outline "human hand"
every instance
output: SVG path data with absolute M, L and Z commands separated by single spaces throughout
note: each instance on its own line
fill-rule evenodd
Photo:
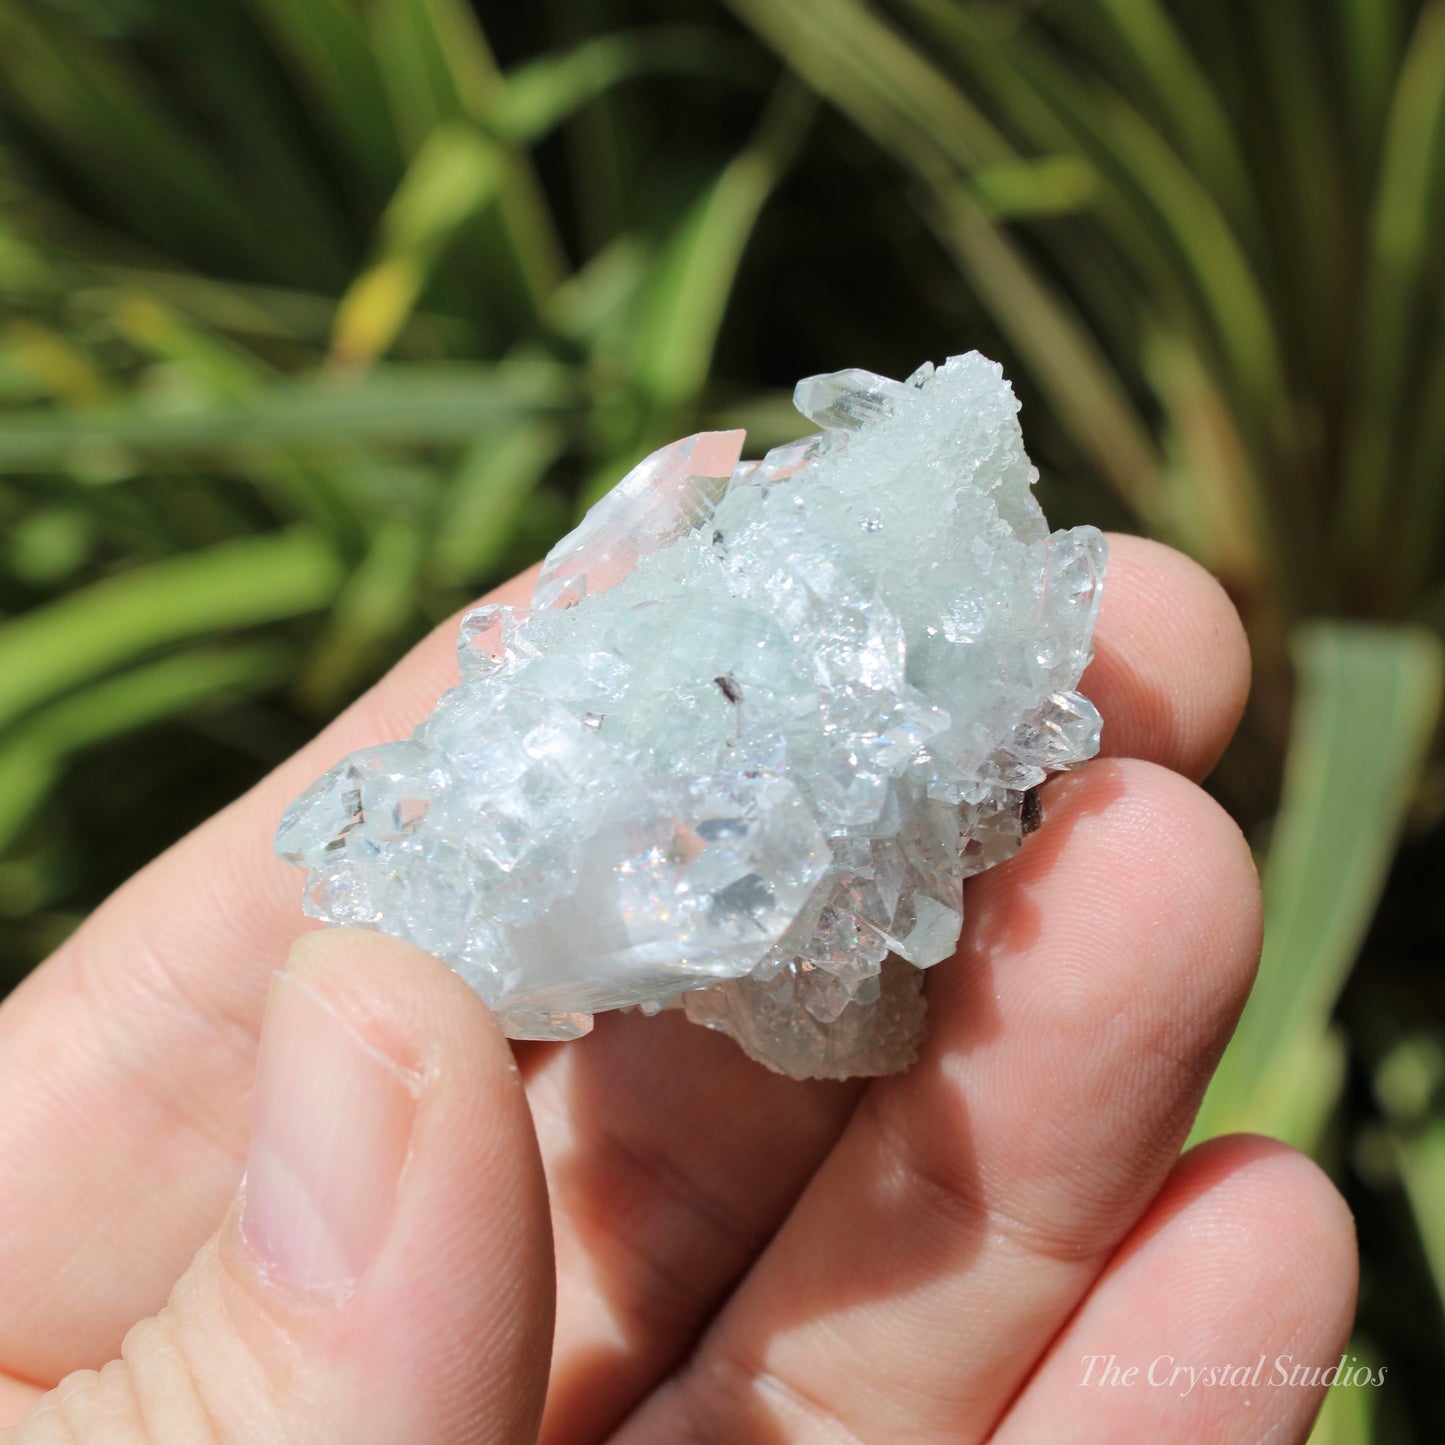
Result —
M 1234 611 L 1208 576 L 1167 548 L 1117 536 L 1086 691 L 1103 712 L 1105 757 L 1044 785 L 1042 827 L 1014 860 L 970 882 L 961 955 L 929 975 L 932 1033 L 915 1069 L 871 1084 L 795 1083 L 767 1073 L 722 1039 L 675 1017 L 600 1016 L 594 1035 L 572 1045 L 508 1045 L 475 995 L 437 962 L 379 934 L 308 934 L 272 983 L 298 925 L 299 874 L 272 857 L 269 838 L 285 802 L 347 750 L 407 732 L 450 679 L 451 628 L 440 629 L 311 746 L 132 880 L 0 1008 L 0 1369 L 0 1421 L 31 1411 L 4 1442 L 421 1441 L 580 1442 L 1038 1441 L 1301 1440 L 1319 1390 L 1150 1384 L 1149 1366 L 1335 1360 L 1352 1319 L 1356 1267 L 1352 1222 L 1335 1190 L 1307 1159 L 1260 1138 L 1223 1139 L 1177 1157 L 1203 1089 L 1247 993 L 1259 950 L 1259 903 L 1250 855 L 1232 822 L 1197 786 L 1235 726 L 1247 687 L 1248 655 Z M 1082 1384 L 1090 1356 L 1140 1368 L 1130 1384 Z M 525 578 L 496 597 L 525 597 Z

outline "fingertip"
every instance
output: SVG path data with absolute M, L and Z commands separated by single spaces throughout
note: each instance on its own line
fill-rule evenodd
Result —
M 1231 1032 L 1255 977 L 1264 927 L 1258 872 L 1248 842 L 1229 813 L 1200 786 L 1161 764 L 1134 758 L 1110 758 L 1050 779 L 1042 788 L 1042 825 L 1013 859 L 969 882 L 969 952 L 977 959 L 1010 958 L 1007 993 L 1017 983 L 1042 1019 L 1072 1013 L 1082 1019 L 1152 1000 L 1167 1012 L 1173 1030 L 1217 1051 Z M 1021 962 L 1034 960 L 1046 987 L 1027 982 Z M 965 974 L 942 987 L 974 990 L 982 985 Z M 1186 997 L 1190 1011 L 1178 1014 Z
M 1243 1134 L 1215 1138 L 1186 1152 L 1033 1375 L 998 1433 L 1000 1441 L 1051 1439 L 1076 1421 L 1083 1401 L 1093 1439 L 1304 1439 L 1331 1378 L 1346 1366 L 1345 1351 L 1354 1313 L 1358 1272 L 1353 1220 L 1336 1187 L 1314 1162 L 1278 1140 Z
M 1302 1357 L 1331 1360 L 1348 1338 L 1355 1312 L 1360 1275 L 1355 1219 L 1331 1177 L 1310 1157 L 1278 1139 L 1258 1134 L 1238 1133 L 1206 1140 L 1185 1152 L 1120 1257 L 1121 1265 L 1133 1254 L 1152 1257 L 1155 1238 L 1175 1238 L 1182 1225 L 1191 1241 L 1191 1251 L 1176 1255 L 1177 1287 L 1188 1292 L 1199 1315 L 1227 1322 L 1232 1310 L 1241 1324 L 1268 1314 L 1290 1327 L 1277 1327 L 1281 1342 L 1297 1346 Z
M 254 1097 L 254 1124 L 243 1189 L 220 1232 L 172 1297 L 171 1312 L 197 1338 L 215 1334 L 207 1319 L 219 1314 L 285 1388 L 268 1403 L 281 1419 L 306 1423 L 316 1401 L 325 1401 L 352 1438 L 525 1438 L 540 1417 L 552 1328 L 552 1251 L 545 1183 L 530 1117 L 507 1042 L 474 992 L 434 958 L 399 940 L 365 930 L 334 929 L 303 935 L 274 979 L 263 1028 Z M 229 1398 L 223 1370 L 212 1388 L 235 1419 L 246 1407 Z
M 1260 878 L 1254 853 L 1238 822 L 1218 800 L 1192 780 L 1165 766 L 1135 759 L 1115 762 L 1129 777 L 1138 817 L 1139 857 L 1156 876 L 1138 879 L 1141 900 L 1152 902 L 1162 913 L 1168 906 L 1171 881 L 1178 894 L 1187 892 L 1186 882 L 1193 879 L 1199 908 L 1198 927 L 1218 943 L 1217 956 L 1230 958 L 1234 971 L 1226 981 L 1241 1008 L 1255 979 L 1263 939 L 1264 912 Z M 1166 856 L 1177 872 L 1159 866 Z
M 1251 665 L 1248 640 L 1238 613 L 1221 585 L 1207 570 L 1177 550 L 1145 538 L 1111 534 L 1109 566 L 1095 638 L 1095 656 L 1080 685 L 1104 716 L 1103 753 L 1152 760 L 1196 780 L 1208 774 L 1237 726 L 1249 695 Z
M 364 1037 L 371 1038 L 403 1063 L 416 1056 L 412 1066 L 419 1068 L 422 1056 L 459 1032 L 468 1038 L 467 1047 L 514 1076 L 515 1066 L 509 1043 L 481 998 L 450 968 L 418 946 L 376 930 L 352 927 L 327 927 L 300 934 L 291 946 L 284 972 L 327 998 Z
M 1333 1289 L 1318 1302 L 1323 1310 L 1334 1304 L 1342 1338 L 1352 1316 L 1358 1280 L 1358 1256 L 1355 1218 L 1342 1194 L 1325 1170 L 1305 1153 L 1276 1138 L 1256 1133 L 1233 1133 L 1204 1141 L 1185 1152 L 1154 1208 L 1167 1214 L 1200 1201 L 1213 1202 L 1215 1228 L 1238 1235 L 1260 1255 L 1284 1253 L 1283 1270 L 1307 1260 L 1310 1268 L 1299 1271 L 1305 1288 L 1327 1278 Z

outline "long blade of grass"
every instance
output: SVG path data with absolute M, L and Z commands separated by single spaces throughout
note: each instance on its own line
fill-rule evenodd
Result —
M 76 456 L 103 449 L 118 450 L 153 460 L 165 458 L 245 456 L 265 447 L 319 448 L 360 443 L 442 443 L 468 440 L 503 417 L 568 411 L 579 403 L 571 370 L 537 360 L 490 366 L 380 368 L 355 381 L 304 380 L 257 389 L 245 403 L 169 413 L 131 405 L 74 413 L 43 411 L 0 418 L 0 473 L 64 469 Z
M 76 267 L 74 273 L 53 280 L 48 289 L 74 293 L 93 286 L 143 293 L 180 311 L 201 325 L 242 336 L 284 340 L 309 346 L 326 344 L 334 326 L 336 302 L 334 295 L 296 289 L 222 281 L 185 272 L 103 264 Z M 413 350 L 431 357 L 465 340 L 465 327 L 451 318 L 428 314 L 414 314 L 403 331 L 401 344 L 414 343 Z
M 1405 455 L 1400 494 L 1400 516 L 1409 522 L 1399 530 L 1397 548 L 1390 571 L 1381 579 L 1383 597 L 1388 607 L 1407 607 L 1437 574 L 1445 519 L 1445 333 L 1445 308 L 1442 308 L 1441 327 L 1437 329 L 1433 350 L 1422 357 L 1416 383 L 1420 400 L 1417 425 Z
M 445 493 L 434 529 L 428 572 L 447 585 L 467 585 L 488 576 L 500 563 L 514 533 L 521 510 L 565 445 L 566 431 L 549 421 L 527 418 L 477 440 L 464 455 Z
M 144 353 L 181 372 L 188 386 L 212 402 L 248 405 L 257 390 L 275 381 L 274 373 L 252 352 L 197 326 L 150 294 L 107 292 L 97 299 L 117 332 Z M 327 531 L 344 550 L 359 539 L 364 511 L 355 467 L 345 456 L 328 465 L 282 453 L 238 459 L 272 501 L 279 519 L 311 521 Z
M 698 26 L 656 26 L 636 30 L 602 34 L 577 43 L 571 49 L 528 59 L 506 73 L 505 86 L 488 98 L 484 113 L 488 131 L 516 144 L 535 144 L 581 108 L 626 81 L 650 74 L 684 74 L 736 83 L 758 81 L 763 74 L 755 51 L 733 42 L 730 36 Z
M 54 400 L 69 406 L 83 407 L 96 404 L 109 394 L 110 386 L 90 357 L 67 336 L 49 327 L 27 319 L 17 318 L 0 328 L 0 369 L 20 383 L 9 390 L 11 396 L 21 393 L 36 399 Z
M 750 144 L 727 165 L 687 215 L 660 255 L 633 337 L 635 380 L 648 403 L 663 412 L 690 402 L 698 396 L 709 369 L 717 335 L 743 254 L 768 196 L 796 154 L 815 107 L 811 94 L 786 79 L 775 93 Z
M 394 120 L 410 153 L 414 153 L 437 126 L 451 121 L 485 125 L 505 86 L 475 12 L 462 0 L 374 0 L 368 12 L 372 41 L 390 97 Z M 485 263 L 479 270 L 496 305 L 525 301 L 533 319 L 568 272 L 566 256 L 544 194 L 524 149 L 505 147 L 506 168 L 500 186 L 500 230 L 479 229 Z M 494 274 L 505 266 L 520 286 L 495 285 Z
M 1127 168 L 1145 200 L 1170 235 L 1198 287 L 1224 351 L 1227 376 L 1238 377 L 1233 392 L 1251 404 L 1250 409 L 1270 418 L 1281 415 L 1286 399 L 1282 361 L 1270 309 L 1250 262 L 1209 194 L 1142 117 L 1119 100 L 1078 110 L 1080 120 L 1098 119 L 1100 141 Z
M 1421 1241 L 1439 1299 L 1445 1303 L 1445 1119 L 1437 1116 L 1418 1129 L 1400 1134 L 1396 1141 L 1400 1179 L 1420 1231 Z
M 791 0 L 732 0 L 735 10 L 777 48 L 796 71 L 923 180 L 935 198 L 928 217 L 1003 330 L 1031 366 L 1041 390 L 1097 466 L 1142 519 L 1154 523 L 1161 515 L 1157 451 L 1123 384 L 1076 313 L 1034 269 L 1000 227 L 992 222 L 963 181 L 969 167 L 1015 161 L 1019 154 L 946 77 L 897 34 L 850 0 L 820 0 L 814 6 Z
M 1408 1020 L 1375 1066 L 1372 1087 L 1384 1122 L 1371 1142 L 1384 1148 L 1383 1155 L 1409 1203 L 1419 1241 L 1438 1299 L 1445 1305 L 1445 1040 L 1438 1023 L 1427 1016 Z
M 171 17 L 166 29 L 167 48 L 181 60 L 162 82 L 163 94 L 175 90 L 179 102 L 198 116 L 201 135 L 232 187 L 246 198 L 264 199 L 274 249 L 291 257 L 286 275 L 295 282 L 330 289 L 340 284 L 354 262 L 356 241 L 327 164 L 317 164 L 316 149 L 289 106 L 284 79 L 263 34 L 237 0 L 190 0 Z
M 1354 285 L 1352 248 L 1358 234 L 1346 151 L 1339 125 L 1338 81 L 1330 69 L 1325 37 L 1314 7 L 1288 4 L 1253 6 L 1250 13 L 1257 52 L 1271 57 L 1259 105 L 1270 119 L 1271 141 L 1262 147 L 1264 157 L 1274 162 L 1257 183 L 1275 218 L 1275 254 L 1288 259 L 1274 269 L 1272 298 L 1281 331 L 1287 335 L 1290 364 L 1297 376 L 1308 378 L 1312 395 L 1329 394 L 1349 364 L 1350 334 L 1338 324 L 1335 307 Z
M 1068 215 L 1083 211 L 1088 208 L 1097 191 L 1097 172 L 1087 161 L 1076 155 L 1065 154 L 978 168 L 971 175 L 971 184 L 982 208 L 991 219 L 1001 221 Z
M 1378 1438 L 1375 1423 L 1377 1390 L 1353 1384 L 1345 1385 L 1338 1383 L 1329 1387 L 1319 1414 L 1308 1438 L 1307 1445 L 1370 1445 Z M 1352 1372 L 1361 1367 L 1374 1371 L 1381 1363 L 1366 1343 L 1357 1337 L 1350 1340 L 1347 1352 L 1353 1362 L 1348 1366 Z
M 1143 114 L 1103 83 L 1085 84 L 1076 69 L 1063 64 L 1043 48 L 1018 37 L 1006 47 L 984 47 L 978 30 L 969 26 L 966 13 L 925 0 L 917 6 L 978 70 L 992 66 L 999 85 L 1004 75 L 1033 94 L 1014 102 L 1036 114 L 1041 107 L 1052 108 L 1065 125 L 1070 138 L 1109 186 L 1096 213 L 1129 264 L 1151 278 L 1154 305 L 1177 289 L 1177 276 L 1193 280 L 1206 325 L 1224 349 L 1221 373 L 1247 413 L 1274 419 L 1284 410 L 1283 366 L 1270 308 L 1250 259 L 1213 194 Z M 1074 276 L 1075 289 L 1087 294 L 1086 278 Z M 1067 254 L 1060 259 L 1066 274 L 1075 271 Z M 1155 237 L 1166 239 L 1169 249 L 1161 256 Z
M 346 169 L 368 183 L 373 195 L 385 194 L 399 171 L 402 154 L 389 118 L 381 76 L 358 6 L 341 0 L 246 0 L 254 14 L 272 36 L 277 49 L 300 80 L 299 91 L 333 139 Z
M 1117 366 L 1137 352 L 1139 312 L 1146 296 L 1153 311 L 1166 309 L 1182 294 L 1177 263 L 1152 230 L 1135 224 L 1134 206 L 1121 194 L 1115 166 L 1106 171 L 1082 149 L 1077 129 L 1057 111 L 1053 85 L 1024 75 L 1015 60 L 1026 38 L 1018 26 L 1005 24 L 997 13 L 949 4 L 946 0 L 907 0 L 910 12 L 923 28 L 923 43 L 958 72 L 961 84 L 1005 126 L 1018 144 L 1050 165 L 1070 202 L 1088 206 L 1078 226 L 1029 228 L 1028 244 L 1048 257 L 1044 264 L 1067 279 L 1068 294 Z M 1006 220 L 1017 212 L 998 212 L 989 193 L 990 179 L 1002 166 L 992 164 L 969 172 L 968 183 L 989 214 Z M 1110 231 L 1122 225 L 1128 230 L 1131 244 L 1126 255 Z M 1074 180 L 1062 166 L 1076 168 Z M 1048 213 L 1041 204 L 1035 214 Z
M 243 267 L 262 265 L 285 274 L 286 257 L 277 251 L 266 228 L 254 226 L 251 208 L 226 184 L 223 174 L 174 116 L 167 114 L 115 51 L 104 49 L 82 35 L 67 33 L 62 43 L 57 26 L 37 22 L 23 5 L 0 6 L 0 71 L 5 77 L 9 97 L 95 192 L 103 197 L 140 234 L 162 245 L 193 246 Z
M 290 647 L 274 641 L 253 643 L 219 649 L 192 649 L 139 666 L 85 688 L 41 710 L 0 740 L 0 853 L 14 840 L 51 790 L 70 756 L 82 749 L 201 707 L 261 692 L 280 684 L 295 665 Z
M 467 118 L 478 119 L 485 113 L 502 81 L 474 12 L 456 0 L 377 0 L 367 8 L 372 44 L 390 95 L 396 126 L 413 154 L 439 125 Z
M 749 145 L 730 162 L 690 208 L 665 243 L 638 300 L 636 315 L 624 334 L 628 370 L 636 405 L 635 411 L 621 412 L 602 458 L 580 499 L 586 506 L 608 489 L 637 453 L 645 453 L 690 423 L 709 371 L 718 334 L 741 260 L 767 198 L 794 156 L 816 105 L 812 94 L 788 77 L 778 85 Z
M 1078 315 L 1038 274 L 1003 230 L 993 223 L 966 192 L 940 188 L 931 224 L 971 281 L 999 327 L 1029 365 L 1039 389 L 1106 480 L 1146 526 L 1164 531 L 1170 525 L 1157 450 L 1118 376 Z
M 1401 33 L 1399 0 L 1336 0 L 1341 32 L 1340 51 L 1346 67 L 1348 97 L 1354 119 L 1347 132 L 1355 147 L 1354 163 L 1360 174 L 1373 162 L 1389 105 L 1394 79 Z
M 378 528 L 366 555 L 338 593 L 320 635 L 301 669 L 297 692 L 304 706 L 314 712 L 332 712 L 384 658 L 387 644 L 398 638 L 416 613 L 418 572 L 423 558 L 423 533 L 414 518 L 391 518 Z
M 1138 81 L 1151 92 L 1159 114 L 1165 119 L 1170 134 L 1178 138 L 1180 150 L 1236 224 L 1255 235 L 1260 224 L 1256 206 L 1247 186 L 1248 171 L 1232 123 L 1206 71 L 1196 61 L 1166 8 L 1156 0 L 1098 0 L 1097 7 L 1113 23 L 1135 60 Z
M 893 151 L 945 158 L 960 168 L 1017 160 L 1018 152 L 983 112 L 901 34 L 854 0 L 729 0 L 733 9 L 781 53 L 798 74 Z
M 1390 565 L 1383 552 L 1384 519 L 1397 492 L 1389 485 L 1391 446 L 1398 429 L 1420 316 L 1422 279 L 1437 256 L 1439 242 L 1435 221 L 1445 189 L 1445 0 L 1433 0 L 1424 7 L 1408 47 L 1390 115 L 1372 217 L 1372 264 L 1364 296 L 1364 343 L 1359 354 L 1359 410 L 1346 457 L 1341 504 L 1338 510 L 1338 554 L 1366 590 L 1371 576 Z M 1428 316 L 1427 323 L 1438 328 L 1438 316 Z
M 1237 600 L 1248 602 L 1273 581 L 1279 583 L 1280 550 L 1273 541 L 1264 492 L 1254 471 L 1254 459 L 1214 378 L 1197 351 L 1176 334 L 1161 329 L 1150 334 L 1144 346 L 1146 368 L 1154 389 L 1165 407 L 1167 448 L 1170 460 L 1168 488 L 1173 516 L 1172 537 L 1225 583 Z
M 297 530 L 232 540 L 105 579 L 0 625 L 0 729 L 31 710 L 150 651 L 183 640 L 232 631 L 315 611 L 330 604 L 342 582 L 342 566 L 330 546 L 313 532 Z
M 345 367 L 365 366 L 389 349 L 411 314 L 441 254 L 459 230 L 497 196 L 506 164 L 496 144 L 475 128 L 449 123 L 440 125 L 415 154 L 380 223 L 376 257 L 349 288 L 338 305 L 330 360 Z
M 1357 955 L 1378 901 L 1440 709 L 1443 649 L 1434 634 L 1418 629 L 1323 623 L 1301 627 L 1294 644 L 1298 685 L 1281 805 L 1265 870 L 1266 934 L 1257 985 L 1207 1095 L 1194 1129 L 1196 1139 L 1241 1129 L 1275 1133 L 1308 1150 L 1316 1143 L 1340 1083 L 1339 1045 L 1329 1033 L 1331 1012 Z

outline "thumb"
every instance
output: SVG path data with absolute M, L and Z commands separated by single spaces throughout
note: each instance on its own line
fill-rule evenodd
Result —
M 160 1313 L 129 1331 L 118 1362 L 71 1376 L 33 1406 L 12 1437 L 17 1445 L 61 1439 L 71 1442 L 349 1441 L 521 1441 L 535 1436 L 545 1391 L 553 1311 L 552 1253 L 544 1181 L 527 1105 L 508 1045 L 475 995 L 444 967 L 413 948 L 375 933 L 331 931 L 304 936 L 271 986 L 261 1038 L 246 1177 L 217 1234 L 201 1249 Z

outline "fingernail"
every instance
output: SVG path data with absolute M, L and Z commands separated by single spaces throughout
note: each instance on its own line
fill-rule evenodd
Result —
M 415 1110 L 415 1086 L 399 1066 L 362 1038 L 340 1014 L 294 975 L 280 971 L 273 977 L 261 1036 L 241 1226 L 252 1249 L 278 1277 L 303 1288 L 337 1287 L 359 1280 L 376 1257 L 389 1228 Z

